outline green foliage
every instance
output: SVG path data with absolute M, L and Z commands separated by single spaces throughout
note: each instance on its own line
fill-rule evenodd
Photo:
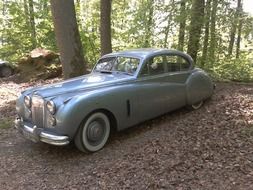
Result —
M 26 24 L 26 21 L 23 19 L 25 16 L 24 12 L 20 8 L 21 4 L 12 2 L 9 2 L 11 3 L 5 5 L 6 11 L 10 14 L 9 17 L 5 18 L 4 24 L 1 30 L 3 45 L 1 46 L 0 53 L 1 59 L 7 59 L 11 61 L 15 60 L 20 55 L 25 51 L 30 48 L 31 44 L 29 40 L 30 37 L 29 34 L 28 28 Z
M 112 13 L 111 17 L 112 29 L 112 41 L 113 51 L 128 49 L 132 48 L 153 47 L 178 48 L 179 28 L 180 21 L 185 20 L 184 50 L 187 51 L 187 44 L 190 37 L 189 33 L 192 4 L 192 0 L 185 0 L 185 13 L 180 13 L 180 8 L 181 0 L 131 0 L 127 1 L 112 1 Z M 206 61 L 204 61 L 204 69 L 210 72 L 216 78 L 229 80 L 246 81 L 252 81 L 252 63 L 253 37 L 253 16 L 244 13 L 242 18 L 243 20 L 241 46 L 241 54 L 239 59 L 235 59 L 235 53 L 237 37 L 236 35 L 233 52 L 229 59 L 227 56 L 230 36 L 236 9 L 234 0 L 225 0 L 223 1 L 218 1 L 215 26 L 212 31 L 216 31 L 211 39 L 211 30 L 209 33 Z M 25 2 L 28 4 L 28 0 L 13 0 L 9 1 L 0 1 L 0 36 L 0 58 L 11 62 L 15 62 L 19 58 L 32 50 L 32 39 L 29 10 L 26 9 Z M 100 56 L 100 0 L 76 0 L 76 12 L 83 49 L 90 68 L 92 67 Z M 34 13 L 36 29 L 36 40 L 39 47 L 52 50 L 57 51 L 49 0 L 34 1 Z M 198 61 L 201 61 L 204 38 L 204 30 L 202 30 L 198 55 Z M 215 46 L 211 45 L 215 41 Z
M 2 129 L 9 128 L 13 126 L 13 118 L 2 118 L 0 124 L 0 129 Z
M 1 16 L 4 21 L 2 26 L 0 26 L 0 33 L 2 44 L 0 47 L 0 59 L 7 60 L 14 63 L 17 59 L 33 49 L 32 46 L 31 29 L 29 21 L 29 16 L 24 10 L 24 1 L 12 1 L 4 4 L 5 14 Z M 35 7 L 36 29 L 36 33 L 37 39 L 39 46 L 47 49 L 56 50 L 55 38 L 51 16 L 49 9 L 49 5 L 48 0 L 43 0 L 33 4 Z
M 85 56 L 89 64 L 88 67 L 92 67 L 100 56 L 100 48 L 99 27 L 99 18 L 100 20 L 99 11 L 99 1 L 95 0 L 90 0 L 92 1 L 84 2 L 78 7 L 78 4 L 76 4 L 77 8 L 77 15 L 79 27 L 80 34 Z
M 251 56 L 247 54 L 244 54 L 238 59 L 231 58 L 227 59 L 223 59 L 218 62 L 215 63 L 212 69 L 208 68 L 210 73 L 215 79 L 220 80 L 228 80 L 242 82 L 253 82 L 253 58 L 252 54 Z

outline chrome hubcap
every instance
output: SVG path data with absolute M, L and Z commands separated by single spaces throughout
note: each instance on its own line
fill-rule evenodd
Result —
M 94 142 L 99 141 L 101 140 L 104 135 L 103 125 L 99 122 L 98 121 L 94 121 L 92 122 L 91 122 L 88 128 L 87 135 L 87 136 L 89 140 Z

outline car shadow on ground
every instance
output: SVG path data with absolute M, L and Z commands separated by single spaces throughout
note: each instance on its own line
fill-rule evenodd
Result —
M 49 157 L 53 159 L 58 159 L 56 160 L 61 161 L 67 160 L 71 158 L 80 159 L 86 158 L 99 157 L 102 159 L 109 154 L 119 154 L 118 149 L 119 151 L 118 145 L 123 147 L 128 146 L 129 142 L 134 143 L 132 139 L 143 135 L 141 134 L 147 133 L 151 130 L 157 127 L 158 128 L 169 120 L 175 118 L 180 115 L 180 116 L 184 117 L 184 115 L 189 114 L 189 110 L 185 108 L 182 108 L 175 111 L 168 113 L 147 121 L 134 126 L 119 132 L 113 132 L 110 137 L 105 147 L 101 150 L 97 152 L 93 153 L 84 153 L 79 151 L 75 146 L 73 142 L 66 146 L 54 146 L 43 143 L 34 143 L 30 141 L 25 139 L 16 130 L 15 134 L 18 136 L 19 142 L 13 148 L 19 152 L 24 152 L 30 156 L 38 154 L 41 156 L 39 157 L 47 158 Z

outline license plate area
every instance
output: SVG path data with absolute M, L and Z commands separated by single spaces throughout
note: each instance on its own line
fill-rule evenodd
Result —
M 22 133 L 25 138 L 30 140 L 34 142 L 38 142 L 39 140 L 39 138 L 35 135 L 34 134 L 23 130 Z

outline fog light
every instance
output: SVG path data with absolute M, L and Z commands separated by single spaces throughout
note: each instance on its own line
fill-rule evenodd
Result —
M 56 121 L 55 117 L 51 116 L 49 116 L 48 121 L 49 126 L 55 126 L 56 125 Z

